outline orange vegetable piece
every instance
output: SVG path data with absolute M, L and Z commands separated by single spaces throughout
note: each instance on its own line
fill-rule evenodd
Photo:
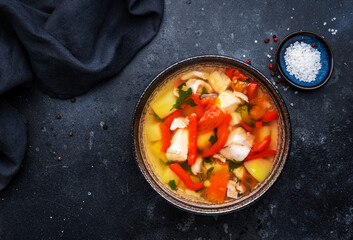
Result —
M 225 117 L 225 115 L 221 109 L 218 106 L 214 105 L 207 110 L 206 110 L 204 114 L 201 118 L 198 123 L 198 131 L 201 132 L 208 132 L 218 127 L 223 121 Z
M 205 189 L 204 193 L 208 200 L 215 203 L 220 204 L 224 202 L 225 194 L 226 196 L 227 185 L 230 177 L 229 170 L 227 165 L 226 165 L 220 169 L 216 172 L 212 173 L 211 174 L 209 181 L 210 181 L 210 186 Z

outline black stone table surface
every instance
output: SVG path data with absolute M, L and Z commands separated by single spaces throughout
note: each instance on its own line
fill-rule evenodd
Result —
M 154 40 L 140 52 L 121 73 L 97 86 L 89 92 L 76 98 L 76 102 L 50 98 L 35 88 L 8 93 L 9 102 L 16 107 L 29 121 L 28 149 L 21 169 L 7 188 L 0 193 L 0 239 L 353 239 L 353 80 L 353 1 L 343 1 L 273 1 L 258 1 L 166 0 L 164 17 L 160 31 Z M 132 149 L 131 128 L 134 108 L 145 87 L 161 70 L 180 60 L 201 54 L 215 54 L 229 56 L 243 60 L 251 59 L 252 65 L 260 70 L 272 81 L 283 97 L 289 110 L 292 124 L 293 142 L 289 158 L 278 180 L 265 195 L 254 204 L 238 212 L 217 216 L 203 216 L 187 213 L 169 204 L 152 189 L 139 171 Z M 312 31 L 324 36 L 332 48 L 335 59 L 335 68 L 331 80 L 322 88 L 308 93 L 275 82 L 277 77 L 272 78 L 268 66 L 274 58 L 274 52 L 278 44 L 271 40 L 274 34 L 281 40 L 285 35 L 298 30 Z M 264 44 L 265 37 L 271 38 L 270 43 Z M 55 119 L 57 114 L 63 117 L 59 120 Z M 72 130 L 73 136 L 67 135 Z

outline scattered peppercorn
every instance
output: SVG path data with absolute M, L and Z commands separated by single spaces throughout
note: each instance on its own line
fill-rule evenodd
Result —
M 71 98 L 70 100 L 73 104 L 75 102 L 75 98 Z
M 59 160 L 57 161 L 61 161 L 62 159 L 63 158 L 59 156 L 57 159 Z
M 269 43 L 270 39 L 268 38 L 267 37 L 264 41 L 265 43 Z
M 278 80 L 281 82 L 284 82 L 284 79 L 282 77 Z
M 105 130 L 109 127 L 105 124 L 103 124 L 102 128 Z
M 269 69 L 273 70 L 274 68 L 273 64 L 269 64 Z
M 275 38 L 273 39 L 275 43 L 276 42 L 278 41 L 278 38 Z
M 316 46 L 316 43 L 312 43 L 311 46 L 314 48 L 316 48 L 317 44 Z
M 87 136 L 84 138 L 87 140 L 90 138 Z
M 273 70 L 271 73 L 272 78 L 273 77 L 275 76 L 275 72 Z
M 248 64 L 251 64 L 251 59 L 249 59 L 245 62 Z
M 273 35 L 273 38 L 277 38 L 277 36 L 275 35 Z
M 57 116 L 56 114 L 56 119 L 61 119 L 61 115 L 59 113 Z
M 69 133 L 69 136 L 73 136 L 73 132 L 71 130 Z
M 280 79 L 276 79 L 276 83 L 279 83 L 280 81 Z

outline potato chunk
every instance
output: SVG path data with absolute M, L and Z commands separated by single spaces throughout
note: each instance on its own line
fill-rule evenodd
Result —
M 156 113 L 159 118 L 163 119 L 170 114 L 176 110 L 176 109 L 171 110 L 173 106 L 176 102 L 177 98 L 176 97 L 173 93 L 173 91 L 167 91 L 161 95 L 156 99 L 155 99 L 151 105 L 151 107 L 155 113 Z

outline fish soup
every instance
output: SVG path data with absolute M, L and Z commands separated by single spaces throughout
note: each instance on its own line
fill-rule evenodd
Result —
M 258 82 L 238 69 L 222 67 L 204 67 L 199 66 L 181 73 L 168 79 L 154 91 L 146 106 L 141 120 L 142 126 L 142 150 L 150 170 L 165 187 L 176 193 L 180 197 L 196 202 L 215 204 L 236 200 L 248 195 L 258 187 L 268 176 L 272 169 L 277 151 L 278 130 L 278 113 L 272 100 Z

